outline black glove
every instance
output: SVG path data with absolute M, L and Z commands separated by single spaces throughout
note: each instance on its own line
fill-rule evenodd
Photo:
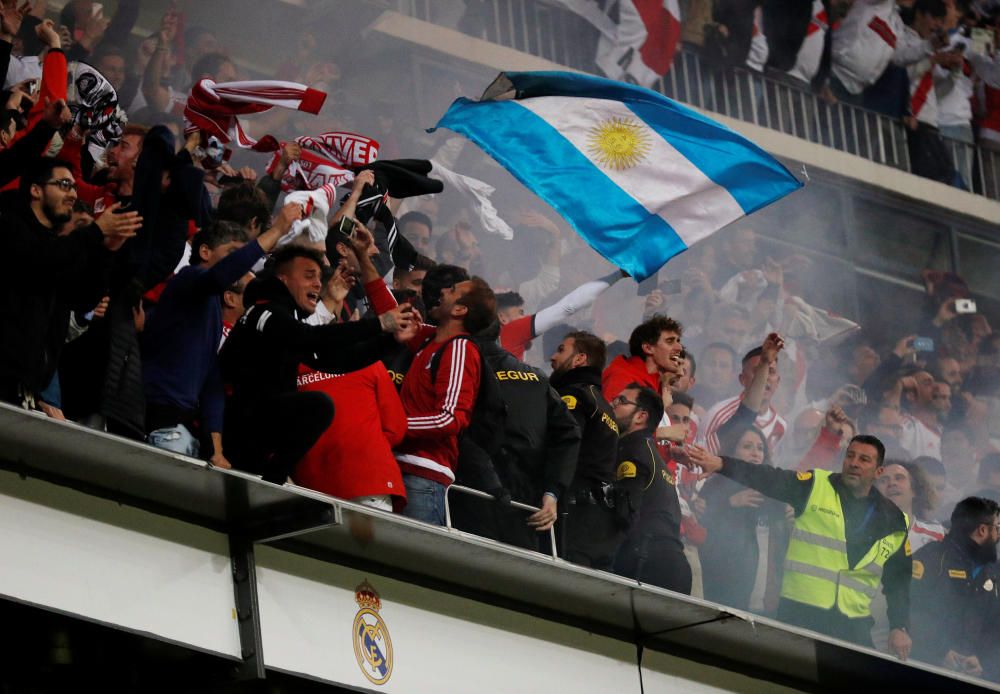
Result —
M 509 491 L 502 487 L 500 487 L 486 491 L 495 498 L 497 504 L 504 506 L 509 506 L 512 500 L 512 498 Z

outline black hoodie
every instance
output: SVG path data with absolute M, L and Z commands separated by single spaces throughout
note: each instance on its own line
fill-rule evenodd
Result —
M 226 417 L 248 413 L 276 396 L 297 391 L 298 366 L 304 363 L 315 369 L 335 373 L 344 373 L 360 369 L 378 360 L 386 346 L 394 342 L 393 337 L 383 334 L 378 320 L 370 320 L 314 326 L 303 322 L 307 315 L 301 311 L 283 283 L 274 275 L 253 281 L 246 291 L 254 304 L 238 321 L 227 339 L 220 354 L 221 370 L 227 393 Z

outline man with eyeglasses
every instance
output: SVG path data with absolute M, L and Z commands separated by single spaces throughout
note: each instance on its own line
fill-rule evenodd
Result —
M 958 503 L 951 516 L 951 529 L 941 542 L 931 543 L 913 555 L 911 632 L 914 640 L 913 657 L 966 674 L 996 681 L 1000 675 L 1000 654 L 996 646 L 1000 600 L 1000 573 L 997 569 L 997 546 L 1000 539 L 1000 507 L 995 501 L 980 497 L 968 497 Z
M 623 526 L 628 528 L 628 534 L 618 552 L 615 563 L 615 573 L 681 593 L 691 594 L 692 575 L 680 536 L 681 513 L 675 478 L 659 454 L 653 437 L 664 412 L 660 394 L 637 383 L 631 383 L 611 401 L 621 435 L 615 486 L 615 510 Z
M 36 408 L 36 395 L 50 383 L 56 371 L 68 328 L 70 311 L 75 308 L 91 310 L 105 294 L 105 273 L 110 263 L 111 253 L 120 249 L 127 239 L 134 236 L 142 221 L 137 213 L 114 214 L 62 236 L 57 231 L 71 219 L 77 198 L 76 183 L 69 165 L 59 159 L 38 159 L 22 176 L 18 194 L 6 197 L 0 211 L 0 222 L 3 226 L 7 268 L 0 278 L 0 400 L 32 409 Z

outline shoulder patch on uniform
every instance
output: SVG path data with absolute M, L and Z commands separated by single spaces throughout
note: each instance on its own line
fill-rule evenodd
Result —
M 806 472 L 801 471 L 796 473 L 796 478 L 800 481 L 807 481 L 813 477 L 812 471 Z
M 566 405 L 569 410 L 575 410 L 577 403 L 577 398 L 571 395 L 564 395 L 561 399 Z
M 918 560 L 914 560 L 912 563 L 912 578 L 916 580 L 921 580 L 924 574 L 925 568 L 922 562 Z
M 967 573 L 965 570 L 949 569 L 948 572 L 949 577 L 959 579 L 967 579 Z
M 907 538 L 904 543 L 904 555 L 906 556 L 910 556 L 912 555 L 912 551 L 909 539 Z
M 626 460 L 618 466 L 616 474 L 616 479 L 621 480 L 625 478 L 635 478 L 637 475 L 637 468 L 635 464 Z

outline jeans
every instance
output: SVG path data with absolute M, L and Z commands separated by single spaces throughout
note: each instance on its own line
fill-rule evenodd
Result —
M 445 525 L 445 485 L 425 478 L 410 474 L 403 474 L 403 480 L 407 495 L 407 503 L 403 511 L 403 515 L 414 519 L 441 526 Z
M 158 448 L 186 455 L 190 457 L 199 458 L 200 443 L 182 423 L 172 427 L 158 429 L 148 434 L 148 442 Z
M 974 134 L 971 125 L 943 125 L 938 127 L 941 136 L 945 138 L 945 144 L 952 153 L 957 173 L 960 178 L 961 185 L 956 181 L 953 185 L 968 191 L 972 184 L 972 169 L 973 149 L 975 142 Z

